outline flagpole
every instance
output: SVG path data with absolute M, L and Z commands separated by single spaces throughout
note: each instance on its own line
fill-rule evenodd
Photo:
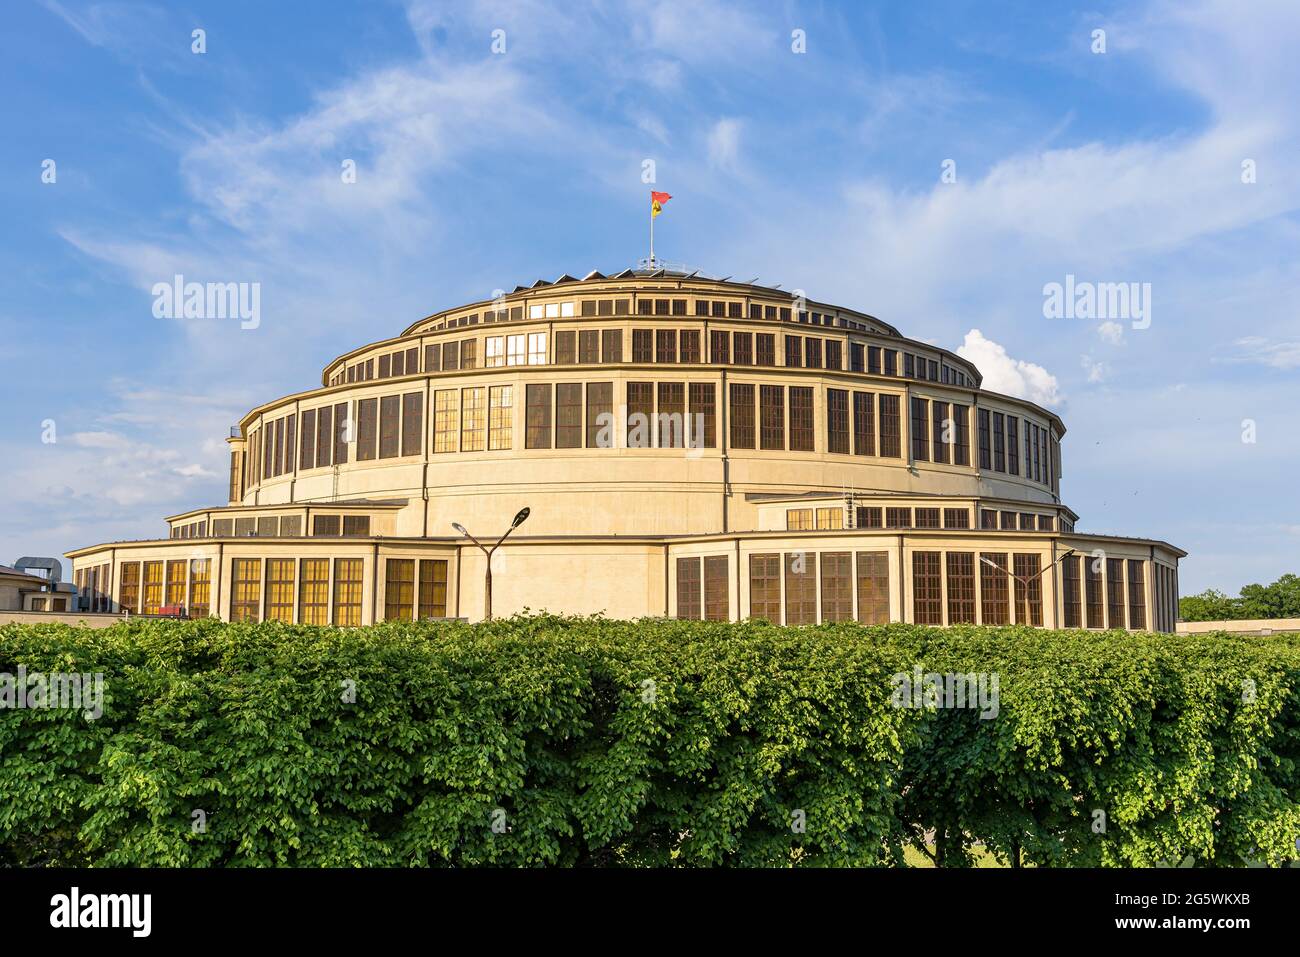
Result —
M 652 270 L 654 266 L 654 251 L 653 240 L 654 228 L 653 230 L 654 222 L 653 200 L 652 200 L 650 215 L 650 260 L 649 265 Z

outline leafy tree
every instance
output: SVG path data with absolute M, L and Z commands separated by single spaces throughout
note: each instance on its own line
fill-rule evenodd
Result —
M 1186 621 L 1203 621 L 1294 618 L 1300 617 L 1300 577 L 1287 573 L 1270 585 L 1250 584 L 1241 589 L 1239 597 L 1233 598 L 1213 589 L 1194 595 L 1185 596 L 1180 599 L 1180 616 Z

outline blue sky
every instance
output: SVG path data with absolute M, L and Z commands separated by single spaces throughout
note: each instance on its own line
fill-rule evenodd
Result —
M 673 200 L 657 224 L 657 253 L 716 275 L 754 277 L 878 315 L 911 336 L 963 351 L 985 371 L 987 387 L 1025 395 L 1060 412 L 1066 423 L 1062 493 L 1087 530 L 1162 538 L 1185 548 L 1183 592 L 1269 580 L 1298 568 L 1297 426 L 1300 158 L 1300 7 L 1290 1 L 1087 4 L 654 2 L 150 3 L 11 3 L 0 39 L 0 256 L 0 563 L 102 541 L 163 535 L 162 515 L 225 501 L 226 431 L 253 404 L 318 384 L 322 365 L 351 346 L 395 334 L 421 315 L 541 277 L 622 269 L 646 253 L 646 159 Z M 150 287 L 179 273 L 197 281 L 260 282 L 262 324 L 154 319 Z M 1151 326 L 1043 318 L 1043 286 L 1066 279 L 1151 283 Z M 345 159 L 356 161 L 357 182 L 341 182 Z M 206 53 L 192 52 L 194 29 L 206 31 Z M 43 160 L 55 160 L 56 182 L 42 183 Z M 955 162 L 956 182 L 940 181 L 945 159 Z M 792 51 L 793 31 L 804 31 L 806 53 Z M 1243 161 L 1254 161 L 1255 182 L 1242 182 Z

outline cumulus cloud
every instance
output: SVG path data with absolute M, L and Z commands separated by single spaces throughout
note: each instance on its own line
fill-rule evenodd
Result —
M 1122 343 L 1124 335 L 1124 328 L 1122 324 L 1114 321 L 1107 321 L 1098 326 L 1097 331 L 1102 340 L 1113 345 L 1118 345 Z
M 985 337 L 979 329 L 972 329 L 966 335 L 963 343 L 956 351 L 959 356 L 975 364 L 983 376 L 983 387 L 988 390 L 1026 399 L 1040 405 L 1049 406 L 1059 403 L 1061 399 L 1057 378 L 1040 365 L 1011 357 L 1002 345 Z

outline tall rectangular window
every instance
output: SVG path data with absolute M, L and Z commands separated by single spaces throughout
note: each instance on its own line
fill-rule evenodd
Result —
M 489 387 L 489 420 L 488 449 L 493 450 L 506 450 L 512 448 L 513 400 L 513 386 L 509 385 Z
M 1080 628 L 1082 623 L 1082 607 L 1079 570 L 1080 557 L 1076 555 L 1064 558 L 1061 564 L 1063 589 L 1064 624 L 1065 628 Z
M 951 460 L 950 449 L 952 442 L 952 425 L 949 415 L 949 407 L 948 403 L 935 400 L 931 404 L 932 436 L 933 462 L 947 464 Z
M 756 364 L 760 366 L 775 366 L 776 362 L 775 355 L 775 334 L 758 333 L 756 337 Z
M 697 363 L 701 362 L 699 330 L 681 330 L 679 338 L 680 359 L 681 363 Z
M 912 458 L 917 461 L 929 461 L 929 444 L 928 403 L 925 399 L 913 397 L 911 401 L 911 428 Z
M 140 577 L 141 567 L 139 562 L 123 562 L 119 570 L 119 607 L 137 614 L 140 610 L 139 602 L 140 596 Z
M 413 620 L 415 613 L 415 559 L 393 559 L 386 559 L 385 588 L 385 620 Z
M 752 333 L 734 332 L 732 339 L 734 355 L 734 364 L 739 365 L 754 365 L 754 346 Z
M 710 362 L 716 364 L 729 364 L 729 345 L 730 337 L 728 332 L 724 330 L 712 330 L 710 336 Z
M 266 559 L 266 583 L 264 620 L 291 623 L 293 619 L 295 599 L 295 560 L 291 558 Z
M 581 383 L 559 383 L 556 387 L 556 448 L 582 448 L 583 432 L 583 388 Z
M 648 329 L 634 329 L 632 336 L 632 363 L 650 363 L 653 358 L 653 331 Z
M 418 614 L 420 619 L 435 618 L 445 618 L 447 614 L 447 577 L 448 563 L 445 559 L 423 560 L 419 561 L 419 607 Z
M 822 368 L 822 339 L 814 337 L 807 337 L 805 340 L 805 366 L 809 368 Z
M 785 554 L 785 625 L 817 624 L 817 552 L 792 552 Z
M 761 385 L 760 390 L 760 438 L 761 448 L 765 450 L 783 450 L 785 446 L 784 426 L 785 422 L 784 407 L 784 391 L 782 386 Z
M 653 446 L 654 402 L 654 384 L 647 382 L 627 382 L 627 448 L 649 448 Z
M 841 370 L 843 367 L 843 344 L 841 340 L 828 339 L 825 344 L 826 368 L 834 370 Z
M 378 431 L 377 427 L 378 409 L 378 400 L 374 398 L 357 400 L 357 461 L 369 461 L 376 459 Z
M 1146 628 L 1144 566 L 1142 560 L 1127 560 L 1128 585 L 1129 629 L 1142 629 Z
M 914 623 L 924 625 L 942 625 L 942 601 L 940 561 L 940 552 L 912 552 L 913 566 L 913 581 Z
M 466 452 L 485 451 L 485 390 L 482 386 L 461 389 L 461 451 Z
M 953 404 L 952 409 L 953 428 L 954 434 L 953 457 L 953 464 L 960 466 L 970 466 L 970 453 L 968 411 L 966 406 Z
M 790 416 L 790 439 L 789 448 L 793 451 L 806 451 L 810 452 L 815 450 L 814 401 L 814 388 L 791 386 L 789 390 Z
M 1088 558 L 1084 560 L 1087 621 L 1087 628 L 1105 628 L 1102 571 L 1102 560 L 1098 558 Z
M 702 593 L 701 562 L 700 557 L 679 557 L 676 561 L 676 602 L 678 619 L 699 620 L 701 616 Z
M 338 626 L 359 626 L 362 620 L 363 582 L 363 560 L 335 558 L 334 563 L 333 616 L 334 624 Z
M 259 620 L 261 589 L 261 559 L 236 558 L 231 561 L 231 595 L 230 622 Z
M 1020 475 L 1018 426 L 1019 420 L 1016 416 L 1007 416 L 1006 424 L 1007 436 L 1008 472 L 1014 475 Z M 1029 462 L 1026 458 L 1027 473 Z
M 984 409 L 977 410 L 979 467 L 985 471 L 991 470 L 992 466 L 990 435 L 990 413 Z
M 1039 627 L 1043 626 L 1042 586 L 1039 555 L 1031 553 L 1015 553 L 1013 557 L 1014 564 L 1017 617 L 1018 623 Z
M 570 330 L 563 330 L 555 332 L 556 358 L 557 364 L 567 365 L 576 363 L 575 331 Z M 489 340 L 489 365 L 493 364 L 491 357 L 492 351 L 491 340 Z M 497 346 L 502 353 L 502 359 L 496 365 L 503 364 L 503 347 Z M 502 337 L 497 337 L 498 343 L 503 343 Z
M 661 448 L 685 448 L 685 384 L 677 382 L 658 382 L 657 445 Z
M 413 392 L 402 395 L 402 456 L 422 455 L 423 419 L 423 393 Z
M 304 471 L 315 467 L 316 417 L 316 410 L 309 410 L 302 413 L 299 456 L 300 466 Z M 233 501 L 235 496 L 231 495 Z
M 865 624 L 883 624 L 890 621 L 888 553 L 881 551 L 875 552 L 858 552 L 856 556 L 857 570 L 858 621 Z
M 599 330 L 581 330 L 579 337 L 579 350 L 578 361 L 583 364 L 596 364 L 599 360 Z
M 731 383 L 730 388 L 730 444 L 732 448 L 743 449 L 755 449 L 755 387 L 751 384 Z
M 552 445 L 552 386 L 548 384 L 539 384 L 534 383 L 526 385 L 526 420 L 525 449 L 549 449 Z
M 948 624 L 972 624 L 976 622 L 975 605 L 975 585 L 974 552 L 946 552 Z
M 329 560 L 324 558 L 300 559 L 299 578 L 299 624 L 327 625 L 329 621 Z
M 523 333 L 506 336 L 506 366 L 517 366 L 527 364 L 526 337 Z
M 164 565 L 163 561 L 145 561 L 143 567 L 143 590 L 142 615 L 158 614 L 163 604 L 163 587 Z
M 713 382 L 691 382 L 688 389 L 689 409 L 688 447 L 697 448 L 717 448 L 717 429 L 716 390 Z
M 750 617 L 765 619 L 778 625 L 781 621 L 781 561 L 779 553 L 751 554 L 749 558 L 750 574 Z
M 704 557 L 703 564 L 704 585 L 703 589 L 704 605 L 704 619 L 712 621 L 726 621 L 730 620 L 729 609 L 729 561 L 726 555 Z
M 191 618 L 205 618 L 210 615 L 211 605 L 211 559 L 196 559 L 189 560 L 189 601 L 188 612 Z
M 456 452 L 458 448 L 458 412 L 457 401 L 458 389 L 447 389 L 434 391 L 434 439 L 432 451 L 436 454 Z
M 880 440 L 880 457 L 901 457 L 901 432 L 899 396 L 882 393 L 879 397 Z
M 849 430 L 849 394 L 848 390 L 827 389 L 827 452 L 848 454 L 850 450 Z
M 853 589 L 852 552 L 827 552 L 821 554 L 821 617 L 823 622 L 849 621 L 853 619 Z
M 980 553 L 980 576 L 982 625 L 1004 625 L 1009 623 L 1009 585 L 1007 553 Z
M 543 365 L 547 363 L 547 333 L 541 332 L 528 334 L 528 365 Z
M 379 459 L 396 457 L 399 453 L 401 396 L 392 395 L 381 397 L 379 412 Z
M 441 344 L 429 344 L 425 346 L 425 372 L 431 372 L 440 371 L 442 367 L 441 362 Z
M 993 420 L 993 467 L 996 472 L 1006 472 L 1004 424 L 1005 416 L 1001 413 L 994 412 L 992 416 Z
M 658 329 L 655 335 L 655 361 L 659 363 L 675 363 L 677 359 L 677 339 L 676 330 L 668 329 Z
M 601 336 L 602 350 L 602 363 L 619 363 L 623 362 L 622 330 L 618 329 L 602 330 Z
M 316 460 L 316 467 L 326 467 L 332 465 L 334 443 L 333 422 L 333 410 L 331 406 L 326 406 L 319 409 L 317 415 Z
M 587 448 L 613 448 L 615 444 L 613 406 L 613 382 L 595 382 L 586 384 L 586 426 L 585 439 Z
M 854 455 L 873 456 L 875 451 L 874 397 L 872 393 L 853 391 L 853 451 Z
M 1107 558 L 1106 562 L 1108 629 L 1125 629 L 1124 564 L 1123 559 Z
M 187 564 L 184 559 L 167 561 L 166 568 L 166 597 L 165 604 L 174 607 L 186 607 L 187 571 Z
M 786 335 L 784 339 L 785 343 L 785 365 L 788 367 L 801 367 L 803 355 L 802 342 L 802 336 Z

